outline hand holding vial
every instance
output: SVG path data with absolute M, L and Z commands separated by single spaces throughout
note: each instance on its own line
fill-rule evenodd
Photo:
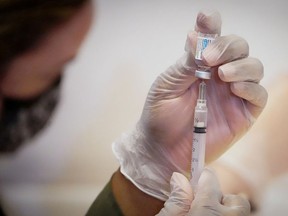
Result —
M 250 216 L 250 205 L 247 199 L 240 195 L 222 194 L 221 189 L 219 183 L 215 174 L 212 170 L 208 169 L 204 169 L 200 177 L 199 182 L 199 188 L 196 192 L 191 186 L 190 183 L 185 176 L 179 173 L 173 173 L 170 183 L 171 185 L 171 194 L 169 198 L 165 203 L 164 208 L 155 216 L 217 216 L 221 215 L 230 216 Z
M 194 125 L 194 112 L 199 94 L 199 85 L 203 81 L 194 75 L 199 68 L 195 60 L 198 32 L 205 34 L 215 34 L 219 35 L 206 48 L 201 55 L 203 64 L 210 68 L 211 78 L 204 81 L 207 87 L 206 98 L 209 110 L 209 115 L 207 121 L 207 126 L 205 162 L 210 162 L 217 158 L 224 152 L 250 128 L 265 106 L 267 98 L 267 92 L 259 83 L 263 76 L 263 65 L 258 59 L 250 57 L 248 43 L 242 38 L 235 35 L 221 36 L 221 18 L 218 12 L 207 14 L 200 12 L 197 17 L 195 31 L 188 34 L 187 41 L 185 48 L 186 52 L 177 62 L 157 77 L 148 94 L 141 117 L 136 126 L 130 133 L 124 134 L 113 146 L 113 150 L 121 165 L 121 173 L 132 182 L 138 188 L 147 194 L 165 201 L 170 195 L 170 179 L 173 172 L 180 172 L 188 178 L 191 172 L 192 145 Z

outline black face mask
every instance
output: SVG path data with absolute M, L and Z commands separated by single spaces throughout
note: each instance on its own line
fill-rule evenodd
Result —
M 59 100 L 59 94 L 60 84 L 61 80 L 59 78 L 51 88 L 42 94 L 38 97 L 32 100 L 26 101 L 15 100 L 7 98 L 3 100 L 2 115 L 0 122 L 0 152 L 12 152 L 16 150 L 26 141 L 33 137 L 42 129 L 49 123 L 49 120 Z

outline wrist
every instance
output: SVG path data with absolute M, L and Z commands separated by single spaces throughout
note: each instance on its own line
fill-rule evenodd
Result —
M 112 178 L 112 190 L 114 194 L 117 203 L 122 212 L 126 216 L 135 216 L 133 215 L 143 216 L 156 215 L 164 205 L 164 202 L 149 195 L 140 190 L 129 180 L 121 173 L 119 169 L 115 173 Z
M 161 156 L 161 152 L 157 148 L 157 144 L 150 142 L 146 140 L 144 135 L 137 128 L 131 132 L 127 134 L 123 134 L 121 138 L 117 141 L 113 143 L 113 147 L 112 147 L 114 154 L 117 158 L 120 163 L 121 170 L 121 174 L 123 175 L 140 190 L 147 194 L 165 202 L 168 198 L 170 193 L 170 179 L 172 174 L 173 169 L 167 160 L 159 160 L 159 158 L 164 158 Z

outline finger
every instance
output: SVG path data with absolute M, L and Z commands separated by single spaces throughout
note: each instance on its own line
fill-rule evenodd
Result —
M 175 172 L 172 175 L 170 182 L 171 188 L 171 197 L 173 197 L 175 202 L 175 200 L 177 200 L 182 202 L 183 200 L 183 204 L 185 202 L 190 205 L 191 201 L 192 203 L 193 195 L 193 190 L 187 178 L 183 175 L 179 173 Z
M 215 34 L 220 35 L 221 33 L 221 27 L 222 23 L 221 16 L 218 11 L 200 11 L 197 16 L 195 27 L 194 31 L 190 32 L 187 36 L 186 42 L 185 45 L 185 51 L 190 52 L 195 55 L 196 48 L 197 42 L 197 38 L 198 32 L 209 34 Z
M 191 186 L 189 182 L 185 176 L 179 173 L 174 172 L 171 178 L 170 183 L 171 189 L 171 193 L 168 199 L 165 203 L 163 208 L 161 210 L 157 215 L 158 216 L 175 216 L 175 215 L 179 216 L 186 215 L 188 212 L 193 199 L 193 192 Z
M 195 42 L 196 36 L 195 32 L 188 35 L 185 47 L 185 49 L 187 52 L 176 64 L 172 66 L 164 73 L 159 76 L 154 84 L 154 92 L 153 96 L 160 96 L 166 98 L 173 98 L 177 97 L 187 91 L 188 88 L 197 80 L 194 75 L 194 73 L 197 67 L 194 61 L 194 55 L 190 51 L 195 49 Z M 196 31 L 201 31 L 205 33 L 215 34 L 214 33 L 220 34 L 221 30 L 221 17 L 219 13 L 215 11 L 210 12 L 199 12 L 197 18 L 195 28 Z
M 259 59 L 249 57 L 247 58 L 246 58 L 230 62 L 226 64 L 220 66 L 218 70 L 218 73 L 221 80 L 227 82 L 232 82 L 247 81 L 258 82 L 263 78 L 264 74 L 263 64 L 258 60 Z
M 204 50 L 202 55 L 203 59 L 204 62 L 209 66 L 215 66 L 219 65 L 239 59 L 246 57 L 249 55 L 249 47 L 247 41 L 242 38 L 238 36 L 234 35 L 230 35 L 228 36 L 224 36 L 218 37 Z
M 216 11 L 200 11 L 197 16 L 195 27 L 195 31 L 198 32 L 209 34 L 216 34 L 220 35 L 222 22 L 220 13 Z
M 226 215 L 245 216 L 250 215 L 250 206 L 249 201 L 245 198 L 239 195 L 224 195 L 223 199 L 222 200 L 222 204 L 224 208 L 223 211 L 226 212 Z
M 220 202 L 222 198 L 222 193 L 220 189 L 220 185 L 217 178 L 215 173 L 212 170 L 205 168 L 200 177 L 198 183 L 197 192 L 195 196 L 195 202 L 196 200 L 203 203 L 208 202 L 208 203 L 215 202 Z
M 258 84 L 251 82 L 233 82 L 235 83 L 231 83 L 231 91 L 237 96 L 244 99 L 249 102 L 247 105 L 248 109 L 250 112 L 254 117 L 258 117 L 260 113 L 261 113 L 267 102 L 268 96 L 268 94 L 265 88 Z

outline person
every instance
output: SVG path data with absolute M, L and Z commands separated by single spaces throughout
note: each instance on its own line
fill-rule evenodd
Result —
M 48 121 L 59 99 L 59 87 L 61 80 L 61 75 L 66 63 L 74 58 L 91 24 L 93 11 L 90 1 L 81 0 L 61 1 L 37 1 L 30 0 L 24 1 L 11 0 L 0 2 L 0 10 L 1 14 L 0 25 L 0 47 L 1 93 L 0 97 L 1 119 L 0 146 L 1 152 L 12 152 L 19 148 L 21 144 L 39 132 L 45 125 Z
M 192 126 L 193 112 L 199 80 L 194 77 L 196 66 L 193 60 L 196 31 L 221 34 L 221 18 L 217 12 L 210 15 L 199 13 L 195 31 L 188 36 L 185 56 L 158 77 L 150 91 L 141 117 L 134 131 L 122 137 L 114 146 L 114 152 L 120 161 L 121 169 L 116 171 L 110 182 L 91 207 L 86 215 L 103 215 L 108 208 L 112 215 L 146 215 L 155 214 L 160 211 L 159 215 L 216 215 L 225 212 L 229 215 L 247 215 L 248 203 L 239 196 L 222 196 L 214 174 L 207 170 L 202 173 L 195 199 L 186 176 L 182 175 L 187 171 L 191 154 Z M 1 72 L 0 88 L 1 92 L 1 136 L 1 152 L 14 152 L 26 141 L 37 134 L 46 124 L 57 103 L 59 86 L 61 82 L 61 74 L 66 64 L 74 58 L 90 26 L 93 13 L 90 0 L 25 1 L 12 0 L 1 2 L 0 40 L 1 60 L 0 66 Z M 248 57 L 248 46 L 245 40 L 235 35 L 218 37 L 203 53 L 205 62 L 214 69 L 213 76 L 208 85 L 215 89 L 207 98 L 216 109 L 210 114 L 215 121 L 210 130 L 216 132 L 208 134 L 207 162 L 212 161 L 223 153 L 231 144 L 245 133 L 264 108 L 267 97 L 266 91 L 259 83 L 263 75 L 263 67 L 259 60 Z M 217 123 L 223 125 L 223 128 L 217 127 Z M 211 199 L 202 199 L 210 195 Z M 170 177 L 172 190 L 170 194 Z

